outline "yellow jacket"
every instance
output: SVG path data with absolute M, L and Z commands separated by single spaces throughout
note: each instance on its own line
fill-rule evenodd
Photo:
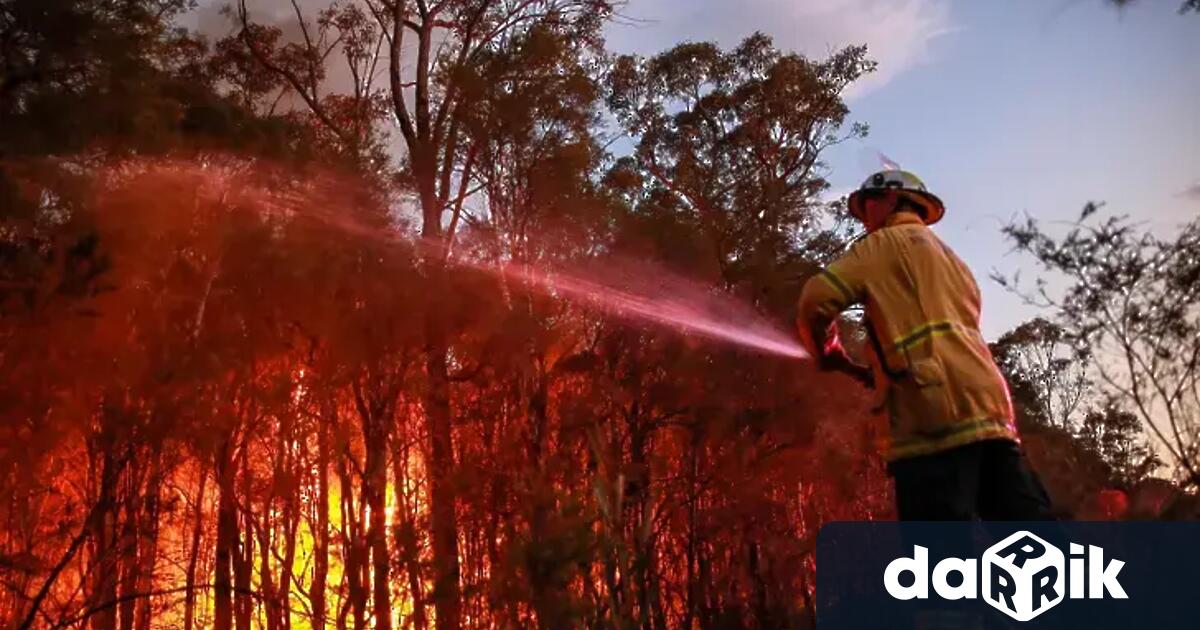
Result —
M 830 326 L 841 311 L 854 304 L 864 304 L 869 324 L 885 356 L 872 356 L 879 406 L 887 408 L 891 436 L 884 453 L 888 461 L 938 452 L 984 439 L 1003 438 L 1019 441 L 1008 389 L 979 330 L 980 296 L 977 284 L 967 267 L 915 214 L 901 213 L 891 216 L 886 226 L 857 241 L 848 252 L 806 283 L 799 304 L 798 322 L 802 339 L 814 357 L 822 351 L 815 347 L 828 331 L 833 347 L 837 346 L 836 331 Z

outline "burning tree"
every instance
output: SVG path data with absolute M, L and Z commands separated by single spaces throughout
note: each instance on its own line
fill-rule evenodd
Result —
M 3 417 L 0 424 L 0 624 L 6 627 L 182 628 L 319 627 L 688 627 L 804 625 L 811 610 L 813 536 L 827 519 L 887 515 L 887 493 L 857 389 L 802 365 L 635 324 L 534 282 L 562 267 L 611 270 L 631 258 L 685 271 L 707 296 L 749 286 L 760 317 L 785 319 L 801 273 L 840 244 L 819 228 L 820 155 L 847 117 L 839 92 L 869 66 L 856 48 L 819 62 L 784 53 L 757 35 L 733 51 L 683 47 L 648 62 L 604 56 L 598 35 L 607 2 L 341 2 L 313 16 L 299 11 L 294 40 L 240 3 L 230 11 L 239 32 L 211 48 L 170 28 L 173 4 L 133 3 L 120 15 L 108 5 L 62 4 L 84 33 L 70 42 L 41 36 L 40 3 L 13 3 L 25 20 L 5 20 L 7 67 L 32 69 L 4 93 L 3 112 L 25 126 L 3 142 L 0 317 Z M 654 127 L 627 127 L 640 148 L 629 160 L 608 155 L 604 108 L 617 93 L 685 112 Z M 89 111 L 115 111 L 137 131 L 90 124 Z M 700 71 L 705 98 L 692 103 L 689 89 L 661 87 Z M 97 41 L 111 47 L 86 54 L 74 46 Z M 682 195 L 706 199 L 705 217 Z M 79 71 L 39 77 L 36 67 Z
M 471 190 L 478 145 L 462 144 L 464 122 L 474 106 L 463 77 L 484 56 L 537 27 L 569 29 L 571 37 L 595 42 L 598 27 L 612 9 L 608 2 L 561 0 L 516 3 L 487 0 L 439 2 L 365 2 L 365 8 L 353 3 L 329 5 L 313 27 L 293 0 L 303 37 L 302 42 L 273 46 L 278 31 L 252 23 L 245 0 L 236 7 L 243 43 L 262 66 L 284 78 L 326 132 L 334 136 L 339 146 L 356 158 L 364 158 L 373 121 L 384 111 L 398 124 L 407 154 L 397 175 L 406 179 L 416 198 L 421 218 L 420 234 L 430 247 L 422 268 L 430 288 L 426 299 L 436 301 L 447 285 L 445 260 Z M 451 479 L 454 463 L 448 332 L 440 309 L 432 303 L 426 322 L 425 376 L 428 380 L 422 407 L 429 423 L 433 546 L 437 575 L 434 592 L 440 626 L 452 630 L 460 627 L 460 578 L 456 498 Z M 340 45 L 342 56 L 354 80 L 351 94 L 320 95 L 329 55 Z M 379 60 L 385 60 L 386 88 L 380 91 L 374 84 Z M 379 588 L 376 595 L 387 598 L 387 589 Z M 382 103 L 387 109 L 376 111 L 372 104 Z M 350 116 L 339 116 L 347 104 Z M 406 50 L 406 37 L 416 38 Z M 376 620 L 387 628 L 387 619 Z

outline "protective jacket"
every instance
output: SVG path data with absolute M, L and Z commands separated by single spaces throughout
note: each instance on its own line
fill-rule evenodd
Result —
M 887 408 L 891 437 L 884 446 L 885 458 L 889 461 L 944 451 L 958 446 L 987 439 L 1002 438 L 1019 441 L 1007 386 L 979 330 L 980 292 L 967 266 L 913 213 L 899 213 L 890 217 L 886 225 L 855 243 L 848 252 L 807 282 L 800 298 L 798 321 L 803 341 L 815 357 L 826 349 L 814 347 L 827 330 L 832 345 L 837 346 L 836 328 L 830 325 L 841 311 L 854 304 L 865 304 L 869 332 L 875 336 L 873 363 L 878 406 Z

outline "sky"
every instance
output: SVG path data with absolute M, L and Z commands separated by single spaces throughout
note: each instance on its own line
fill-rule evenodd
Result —
M 773 37 L 779 47 L 817 58 L 848 44 L 864 43 L 880 68 L 846 93 L 851 119 L 869 124 L 869 137 L 834 147 L 826 154 L 833 197 L 849 192 L 879 166 L 879 152 L 920 176 L 948 207 L 946 218 L 934 229 L 975 271 L 984 296 L 983 333 L 992 340 L 1038 312 L 986 277 L 995 269 L 1008 275 L 1022 268 L 1027 279 L 1037 274 L 1033 261 L 1011 251 L 999 230 L 1008 221 L 1029 214 L 1061 232 L 1089 200 L 1106 202 L 1105 213 L 1129 215 L 1164 236 L 1200 212 L 1200 70 L 1200 14 L 1179 15 L 1177 0 L 1146 0 L 1120 11 L 1099 0 L 1011 0 L 1004 2 L 930 0 L 634 0 L 622 12 L 626 19 L 608 29 L 608 46 L 619 52 L 651 54 L 682 41 L 715 41 L 728 48 L 757 29 Z
M 1028 214 L 1062 231 L 1089 200 L 1106 202 L 1105 213 L 1128 214 L 1164 236 L 1200 211 L 1200 74 L 1193 65 L 1200 57 L 1200 14 L 1178 15 L 1179 0 L 1140 0 L 1122 11 L 1098 0 L 630 0 L 606 32 L 610 50 L 650 55 L 684 41 L 713 41 L 730 48 L 757 29 L 773 37 L 778 47 L 819 58 L 846 45 L 865 43 L 879 69 L 850 87 L 846 94 L 851 120 L 869 124 L 870 136 L 834 147 L 825 154 L 832 198 L 846 194 L 880 166 L 880 153 L 919 175 L 948 206 L 947 216 L 935 229 L 975 272 L 984 295 L 983 332 L 991 340 L 1038 313 L 988 278 L 993 269 L 1008 275 L 1021 268 L 1028 279 L 1037 273 L 1032 260 L 1011 252 L 1000 231 L 1005 222 Z M 216 9 L 224 0 L 200 0 L 200 7 L 184 23 L 219 38 L 232 28 Z M 290 4 L 282 0 L 250 0 L 255 13 L 286 26 L 294 21 Z M 329 0 L 301 0 L 306 11 L 327 5 Z

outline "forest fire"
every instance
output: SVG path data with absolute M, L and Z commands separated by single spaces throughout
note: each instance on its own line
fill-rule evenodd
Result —
M 746 33 L 736 46 L 670 42 L 656 56 L 618 55 L 604 46 L 618 3 L 605 0 L 233 1 L 225 12 L 201 1 L 221 27 L 189 31 L 185 0 L 8 0 L 0 5 L 0 366 L 0 628 L 101 630 L 365 628 L 407 630 L 812 628 L 815 619 L 816 534 L 827 522 L 893 519 L 894 495 L 879 448 L 888 429 L 872 393 L 853 379 L 819 370 L 793 331 L 803 284 L 851 247 L 845 205 L 823 199 L 833 185 L 825 151 L 866 134 L 842 96 L 877 66 L 860 44 L 812 58 L 780 48 L 764 33 Z M 1054 320 L 1031 320 L 987 347 L 1009 384 L 1022 440 L 1061 513 L 1118 519 L 1190 516 L 1200 478 L 1196 429 L 1200 226 L 1190 224 L 1172 240 L 1143 238 L 1116 219 L 1054 240 L 1033 221 L 1004 230 L 1018 248 L 1069 280 Z M 853 359 L 873 352 L 857 317 L 838 321 Z M 1094 378 L 1087 362 L 1107 351 L 1127 366 Z M 1095 305 L 1125 306 L 1116 330 Z
M 88 297 L 99 317 L 83 321 L 89 342 L 75 347 L 76 354 L 114 362 L 119 381 L 105 385 L 106 372 L 75 374 L 74 381 L 104 410 L 85 431 L 70 438 L 71 449 L 39 453 L 27 465 L 62 467 L 72 458 L 88 462 L 82 483 L 100 494 L 76 533 L 60 559 L 61 568 L 37 588 L 32 605 L 8 608 L 18 627 L 41 627 L 55 592 L 99 587 L 111 597 L 60 617 L 53 625 L 105 624 L 114 617 L 192 628 L 259 622 L 280 626 L 380 624 L 372 601 L 386 601 L 394 625 L 433 626 L 426 604 L 436 585 L 427 572 L 429 540 L 419 525 L 430 517 L 422 402 L 408 394 L 421 378 L 407 369 L 416 347 L 372 347 L 380 338 L 346 356 L 313 337 L 345 303 L 368 318 L 411 317 L 413 289 L 394 273 L 437 251 L 386 227 L 369 228 L 370 197 L 349 180 L 311 171 L 300 173 L 235 158 L 210 156 L 202 160 L 122 160 L 100 167 L 81 190 L 98 234 L 112 249 L 104 262 L 118 287 Z M 553 362 L 576 364 L 592 355 L 578 348 L 541 349 L 535 375 L 515 381 L 518 407 L 482 425 L 467 424 L 459 442 L 465 450 L 496 445 L 556 470 L 518 481 L 492 457 L 464 460 L 457 476 L 496 475 L 498 485 L 481 497 L 496 510 L 478 539 L 466 536 L 457 561 L 485 582 L 502 578 L 496 571 L 541 571 L 537 548 L 564 535 L 599 541 L 627 530 L 627 518 L 645 528 L 666 508 L 661 496 L 642 494 L 650 462 L 617 464 L 611 451 L 624 439 L 647 440 L 664 412 L 631 399 L 625 412 L 645 413 L 644 426 L 623 437 L 594 426 L 547 431 L 549 421 L 593 395 L 579 376 L 552 376 Z M 713 288 L 628 259 L 610 259 L 601 273 L 543 272 L 527 265 L 458 259 L 449 268 L 493 279 L 485 286 L 468 280 L 469 292 L 503 294 L 539 309 L 566 298 L 576 319 L 596 315 L 660 326 L 783 357 L 804 357 L 798 345 L 762 316 Z M 308 296 L 289 286 L 272 286 L 288 273 L 309 290 L 313 272 L 334 263 L 334 250 L 356 267 L 363 251 L 379 266 L 359 298 L 339 297 L 316 313 L 296 306 Z M 616 555 L 554 588 L 582 595 L 630 586 L 630 559 Z M 55 536 L 24 539 L 18 533 L 39 531 L 41 510 L 78 510 L 78 499 L 62 494 L 42 497 L 35 511 L 9 514 L 8 544 L 21 543 L 33 554 Z M 230 362 L 248 329 L 298 348 L 267 350 L 250 371 Z M 598 467 L 577 491 L 554 490 L 550 484 L 580 457 Z M 184 344 L 126 323 L 165 308 Z M 73 165 L 53 163 L 9 167 L 36 190 L 47 173 L 71 172 Z M 537 537 L 495 520 L 504 509 L 526 510 Z M 409 556 L 390 571 L 374 563 L 381 544 Z M 203 382 L 236 384 L 230 407 L 214 406 L 221 393 Z M 263 329 L 237 312 L 252 305 L 270 320 Z M 493 385 L 475 378 L 458 387 L 482 388 L 462 401 L 487 395 Z M 520 418 L 535 423 L 501 439 L 502 427 Z M 517 620 L 551 603 L 533 602 L 510 611 Z M 141 365 L 144 351 L 181 367 Z M 132 403 L 129 394 L 150 386 L 153 402 Z M 474 609 L 478 625 L 496 623 L 494 614 Z M 476 448 L 466 444 L 478 428 L 490 436 Z M 38 364 L 58 375 L 66 367 L 46 358 Z M 380 292 L 396 291 L 396 300 L 373 305 Z M 713 356 L 699 345 L 684 352 L 697 358 Z M 173 490 L 148 501 L 157 488 Z M 325 277 L 341 283 L 343 271 Z

